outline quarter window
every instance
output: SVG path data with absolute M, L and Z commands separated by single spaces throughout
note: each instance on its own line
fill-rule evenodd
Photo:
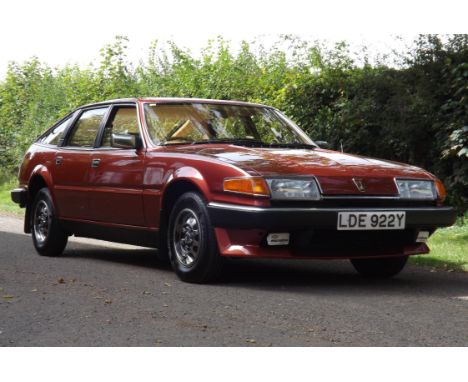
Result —
M 76 123 L 68 142 L 68 146 L 81 147 L 94 147 L 96 136 L 100 126 L 102 120 L 108 108 L 102 108 L 87 110 L 83 112 L 79 119 Z
M 40 139 L 39 142 L 44 144 L 53 145 L 58 145 L 63 137 L 64 133 L 68 127 L 72 119 L 73 114 L 56 126 L 47 134 Z

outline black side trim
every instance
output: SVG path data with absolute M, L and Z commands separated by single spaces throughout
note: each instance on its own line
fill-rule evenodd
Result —
M 73 234 L 78 237 L 85 237 L 121 243 L 154 248 L 159 248 L 159 232 L 144 230 L 146 229 L 129 228 L 104 226 L 100 224 L 79 222 L 68 220 L 61 220 L 60 222 L 62 226 L 68 233 Z

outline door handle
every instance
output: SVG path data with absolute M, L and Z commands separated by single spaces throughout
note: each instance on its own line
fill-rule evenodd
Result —
M 97 158 L 95 159 L 93 159 L 91 165 L 92 168 L 97 168 L 99 166 L 101 159 Z
M 57 156 L 55 160 L 56 165 L 60 165 L 62 163 L 63 157 L 61 156 Z

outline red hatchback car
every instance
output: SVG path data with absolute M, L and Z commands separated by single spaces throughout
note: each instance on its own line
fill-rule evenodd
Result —
M 178 276 L 185 282 L 206 282 L 218 276 L 225 257 L 235 258 L 350 259 L 357 271 L 366 276 L 387 277 L 397 274 L 404 266 L 409 255 L 428 253 L 426 239 L 439 227 L 453 225 L 455 214 L 452 208 L 443 206 L 445 191 L 441 182 L 432 174 L 413 166 L 322 149 L 280 111 L 268 106 L 241 102 L 193 99 L 146 98 L 113 100 L 80 107 L 59 121 L 35 141 L 25 155 L 19 175 L 19 188 L 12 191 L 12 199 L 26 209 L 24 231 L 32 234 L 35 247 L 40 255 L 54 256 L 62 254 L 70 235 L 82 236 L 159 248 L 158 255 L 169 260 Z

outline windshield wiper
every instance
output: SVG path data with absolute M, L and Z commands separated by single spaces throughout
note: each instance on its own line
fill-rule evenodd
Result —
M 161 142 L 161 145 L 165 146 L 168 145 L 178 145 L 185 144 L 183 145 L 195 143 L 193 141 L 193 140 L 183 137 L 171 137 L 166 139 Z
M 251 138 L 229 138 L 209 139 L 196 141 L 192 141 L 188 139 L 181 138 L 182 142 L 168 143 L 173 139 L 169 139 L 164 142 L 165 145 L 189 145 L 212 144 L 230 144 L 243 146 L 271 148 L 292 148 L 307 149 L 312 150 L 318 148 L 315 146 L 310 144 L 302 143 L 266 143 L 260 140 Z M 179 138 L 173 138 L 174 141 L 178 140 Z
M 304 143 L 271 143 L 267 145 L 268 147 L 277 148 L 297 148 L 308 149 L 313 150 L 317 148 L 315 145 L 308 144 Z

